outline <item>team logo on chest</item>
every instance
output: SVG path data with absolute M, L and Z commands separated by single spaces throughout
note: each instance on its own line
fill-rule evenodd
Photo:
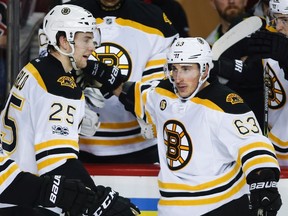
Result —
M 101 43 L 101 46 L 97 47 L 97 48 L 94 54 L 97 59 L 102 62 L 106 64 L 111 66 L 114 65 L 121 69 L 121 74 L 125 76 L 128 80 L 131 74 L 132 68 L 132 63 L 131 58 L 129 54 L 123 47 L 113 43 Z
M 192 143 L 190 137 L 182 123 L 179 122 L 174 120 L 169 120 L 164 124 L 163 129 L 163 133 L 164 143 L 166 146 L 167 151 L 166 152 L 167 163 L 170 169 L 173 170 L 178 170 L 186 166 L 186 164 L 190 161 L 192 154 Z

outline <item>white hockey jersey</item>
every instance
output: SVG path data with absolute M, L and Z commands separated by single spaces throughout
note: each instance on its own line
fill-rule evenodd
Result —
M 68 158 L 77 158 L 79 150 L 78 141 L 79 126 L 84 114 L 84 96 L 81 89 L 76 86 L 74 79 L 71 74 L 65 72 L 61 63 L 55 58 L 49 55 L 47 57 L 34 60 L 26 65 L 18 75 L 12 88 L 4 109 L 1 114 L 1 120 L 0 129 L 2 137 L 3 148 L 8 155 L 18 164 L 21 170 L 33 173 L 38 175 L 42 175 L 56 168 L 65 163 Z
M 137 0 L 130 0 L 124 1 L 123 5 L 115 11 L 103 11 L 96 2 L 80 0 L 73 3 L 88 9 L 94 16 L 101 31 L 101 46 L 96 49 L 96 58 L 101 61 L 109 65 L 116 65 L 120 68 L 123 75 L 125 75 L 127 80 L 134 81 L 151 81 L 164 78 L 163 67 L 166 60 L 166 51 L 173 41 L 178 35 L 168 19 L 162 11 L 153 5 L 149 5 Z M 93 137 L 80 136 L 80 149 L 100 156 L 126 154 L 144 149 L 156 144 L 156 139 L 146 140 L 142 137 L 140 127 L 135 117 L 130 113 L 125 110 L 123 105 L 119 102 L 117 97 L 113 96 L 105 102 L 105 108 L 96 110 L 100 115 L 99 119 L 101 123 L 100 127 Z
M 269 79 L 268 80 L 269 84 L 268 107 L 269 107 L 268 114 L 268 124 L 269 130 L 268 137 L 272 142 L 274 146 L 278 160 L 280 165 L 284 166 L 288 166 L 288 123 L 287 125 L 288 117 L 288 81 L 284 77 L 284 72 L 282 68 L 280 68 L 278 62 L 272 59 L 264 59 L 264 67 L 265 73 L 269 75 Z
M 158 206 L 158 216 L 173 216 L 177 215 L 186 216 L 198 216 L 211 211 L 249 192 L 246 181 L 246 176 L 252 171 L 259 168 L 268 167 L 279 169 L 273 146 L 267 137 L 263 136 L 255 116 L 248 106 L 244 104 L 242 98 L 231 90 L 217 83 L 211 84 L 202 90 L 193 98 L 185 102 L 181 101 L 174 93 L 172 84 L 167 80 L 163 80 L 156 88 L 145 88 L 143 84 L 137 82 L 135 86 L 135 112 L 137 116 L 145 119 L 150 123 L 155 123 L 157 130 L 157 138 L 160 161 L 159 186 L 161 196 Z

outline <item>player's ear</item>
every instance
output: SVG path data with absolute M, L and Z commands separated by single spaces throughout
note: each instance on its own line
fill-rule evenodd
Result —
M 68 50 L 70 46 L 69 42 L 67 40 L 66 36 L 62 35 L 59 37 L 59 47 L 65 50 Z

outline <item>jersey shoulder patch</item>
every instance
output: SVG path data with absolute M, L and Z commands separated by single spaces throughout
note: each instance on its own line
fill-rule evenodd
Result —
M 195 95 L 201 99 L 206 99 L 210 101 L 215 104 L 225 112 L 227 113 L 236 114 L 240 114 L 245 113 L 251 111 L 249 107 L 245 102 L 240 95 L 229 88 L 217 82 L 214 82 L 198 93 L 199 94 Z
M 60 61 L 50 55 L 46 56 L 48 57 L 38 58 L 30 62 L 34 66 L 34 70 L 29 72 L 35 73 L 39 73 L 37 74 L 41 75 L 36 77 L 40 77 L 45 85 L 47 92 L 54 95 L 60 96 L 71 99 L 80 99 L 82 96 L 82 92 L 81 88 L 77 86 L 74 78 L 71 73 L 66 73 L 64 70 Z

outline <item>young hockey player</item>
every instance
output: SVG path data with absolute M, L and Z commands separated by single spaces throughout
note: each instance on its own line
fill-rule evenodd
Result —
M 122 87 L 118 88 L 114 92 L 127 109 L 150 124 L 155 124 L 157 131 L 157 139 L 160 161 L 159 188 L 161 196 L 158 206 L 158 216 L 173 216 L 177 215 L 186 216 L 196 216 L 203 215 L 207 216 L 230 215 L 236 216 L 251 215 L 257 215 L 260 211 L 275 216 L 282 203 L 277 187 L 277 183 L 279 179 L 279 167 L 272 144 L 269 139 L 262 135 L 259 125 L 254 114 L 239 95 L 230 89 L 216 82 L 210 83 L 206 81 L 213 66 L 211 50 L 209 45 L 204 39 L 197 37 L 195 38 L 180 38 L 175 41 L 168 52 L 166 72 L 168 78 L 161 81 L 156 85 L 150 85 L 139 82 L 125 82 Z M 250 192 L 250 201 L 247 197 Z
M 5 107 L 1 114 L 1 123 L 0 127 L 2 138 L 2 147 L 19 166 L 20 170 L 43 176 L 63 175 L 70 179 L 79 179 L 96 194 L 92 207 L 88 209 L 88 215 L 96 214 L 133 216 L 135 212 L 140 211 L 127 199 L 122 197 L 110 188 L 96 185 L 78 158 L 79 151 L 78 134 L 84 114 L 85 101 L 82 90 L 76 83 L 71 71 L 87 67 L 87 59 L 99 44 L 100 37 L 95 19 L 91 13 L 81 7 L 67 4 L 54 7 L 43 19 L 43 29 L 48 41 L 48 56 L 31 61 L 20 71 L 11 90 Z M 58 216 L 63 210 L 61 209 L 52 209 Z M 26 215 L 20 211 L 18 215 Z M 52 210 L 51 213 L 46 215 L 53 215 Z

